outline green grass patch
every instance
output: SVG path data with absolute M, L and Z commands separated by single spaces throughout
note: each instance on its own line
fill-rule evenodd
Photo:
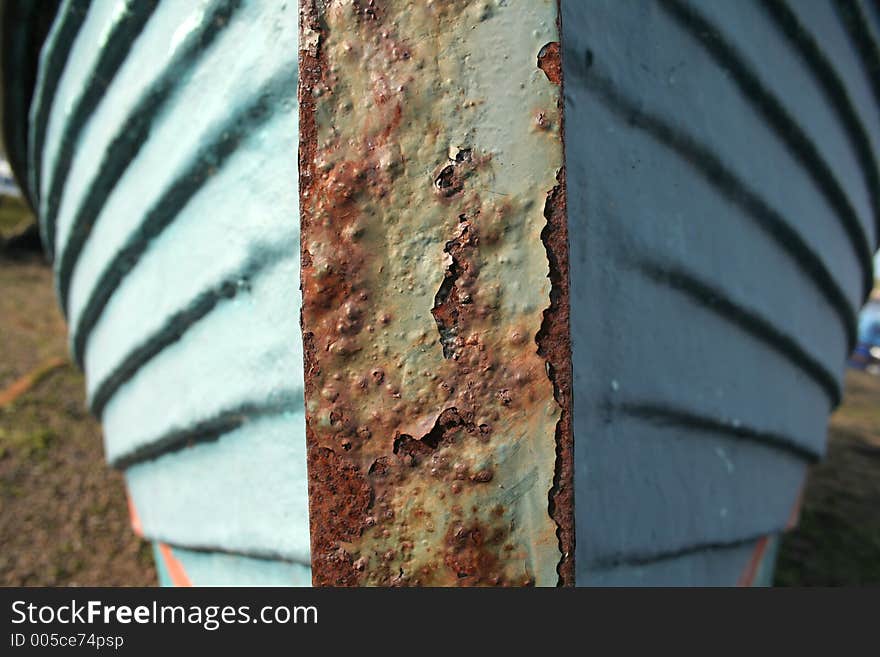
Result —
M 30 223 L 35 220 L 26 202 L 21 198 L 9 196 L 0 196 L 0 237 L 7 238 L 21 231 Z
M 4 456 L 9 452 L 29 460 L 40 459 L 46 456 L 57 439 L 57 435 L 51 430 L 45 427 L 30 430 L 8 429 L 0 427 L 0 456 Z
M 838 513 L 806 509 L 801 517 L 797 533 L 784 536 L 777 564 L 775 582 L 776 586 L 840 586 L 875 585 L 880 582 L 880 526 L 877 522 L 857 522 Z

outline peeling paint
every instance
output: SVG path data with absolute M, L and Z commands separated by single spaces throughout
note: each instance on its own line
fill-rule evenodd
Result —
M 548 79 L 554 84 L 561 85 L 562 81 L 562 70 L 560 44 L 554 41 L 549 43 L 542 47 L 538 54 L 538 66 L 546 75 Z
M 548 373 L 552 369 L 536 343 L 551 305 L 550 263 L 542 234 L 548 222 L 545 209 L 562 167 L 560 90 L 535 63 L 545 45 L 558 40 L 556 2 L 380 2 L 331 0 L 321 7 L 309 1 L 301 6 L 301 134 L 302 272 L 313 577 L 316 585 L 557 585 L 563 555 L 552 512 L 561 406 Z

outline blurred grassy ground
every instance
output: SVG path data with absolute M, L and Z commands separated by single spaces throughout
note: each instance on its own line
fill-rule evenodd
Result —
M 122 477 L 104 465 L 100 428 L 85 410 L 83 377 L 68 359 L 65 325 L 57 309 L 49 268 L 38 254 L 4 253 L 0 247 L 0 585 L 155 585 L 156 577 L 148 545 L 134 536 L 129 526 Z M 828 459 L 811 471 L 798 530 L 786 534 L 780 551 L 775 584 L 784 585 L 880 584 L 880 378 L 858 372 L 847 373 L 845 401 L 831 419 Z M 0 198 L 0 239 L 19 233 L 32 220 L 23 202 Z M 4 400 L 11 392 L 20 394 L 11 402 Z
M 784 536 L 777 564 L 775 585 L 797 586 L 880 585 L 880 377 L 857 371 L 847 372 L 844 401 L 830 420 L 828 453 L 825 462 L 813 468 L 809 478 L 798 528 Z
M 0 196 L 0 240 L 10 237 L 22 231 L 33 219 L 25 201 L 21 198 L 9 196 Z
M 67 357 L 66 330 L 55 301 L 50 270 L 39 254 L 0 253 L 0 585 L 155 585 L 156 577 L 148 544 L 136 537 L 130 529 L 122 477 L 104 464 L 100 428 L 84 407 L 84 379 Z M 0 203 L 0 219 L 4 226 L 16 225 Z

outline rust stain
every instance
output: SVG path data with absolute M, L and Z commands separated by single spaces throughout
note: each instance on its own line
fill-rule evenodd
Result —
M 358 580 L 351 554 L 337 547 L 339 541 L 354 541 L 359 535 L 363 520 L 369 509 L 371 492 L 368 482 L 357 467 L 327 448 L 310 445 L 308 450 L 309 492 L 312 516 L 320 518 L 321 526 L 317 536 L 320 543 L 313 555 L 313 570 L 321 579 L 316 579 L 316 585 L 346 586 L 355 584 Z
M 538 353 L 547 360 L 549 377 L 553 383 L 555 398 L 562 412 L 556 427 L 556 460 L 553 486 L 549 495 L 549 510 L 557 525 L 557 535 L 562 556 L 558 568 L 560 585 L 575 586 L 574 555 L 575 538 L 574 517 L 574 445 L 571 412 L 573 405 L 573 377 L 571 364 L 568 237 L 566 213 L 566 183 L 565 170 L 561 169 L 557 177 L 558 183 L 547 196 L 544 212 L 547 222 L 541 236 L 547 250 L 552 286 L 550 294 L 550 306 L 545 310 L 542 326 L 536 338 L 539 349 Z
M 549 494 L 549 511 L 557 526 L 557 536 L 562 557 L 557 567 L 560 586 L 575 586 L 574 443 L 572 418 L 573 400 L 573 378 L 570 336 L 570 293 L 569 238 L 567 216 L 566 173 L 564 165 L 557 174 L 557 184 L 548 192 L 544 208 L 545 226 L 540 236 L 546 249 L 551 284 L 550 305 L 544 312 L 541 328 L 536 337 L 539 354 L 547 360 L 548 375 L 553 385 L 554 395 L 561 412 L 555 431 L 556 457 L 553 484 Z M 552 42 L 539 51 L 538 64 L 552 83 L 560 86 L 557 102 L 559 122 L 559 136 L 564 158 L 564 130 L 562 58 L 559 42 Z M 557 34 L 562 35 L 561 12 L 557 12 Z
M 540 51 L 538 55 L 538 67 L 545 73 L 547 77 L 553 84 L 562 85 L 562 68 L 559 42 L 549 42 Z
M 390 0 L 383 2 L 304 2 L 301 6 L 300 121 L 303 323 L 313 581 L 317 585 L 551 585 L 568 580 L 572 522 L 558 520 L 570 512 L 570 466 L 560 466 L 570 454 L 570 431 L 557 446 L 571 388 L 567 365 L 567 242 L 554 233 L 565 221 L 562 165 L 560 94 L 535 67 L 535 53 L 511 64 L 522 96 L 499 108 L 511 71 L 479 59 L 490 39 L 515 40 L 510 27 L 537 34 L 539 24 L 555 26 L 555 7 L 548 3 L 514 10 L 462 1 L 420 5 Z
M 449 257 L 449 263 L 446 268 L 443 281 L 435 297 L 435 303 L 431 311 L 437 323 L 444 357 L 457 359 L 462 355 L 465 345 L 458 326 L 467 323 L 468 315 L 474 312 L 472 292 L 477 282 L 479 268 L 473 256 L 479 241 L 475 230 L 462 214 L 456 238 L 447 242 L 444 251 Z

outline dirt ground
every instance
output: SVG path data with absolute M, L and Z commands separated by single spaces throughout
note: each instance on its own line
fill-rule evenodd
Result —
M 156 575 L 148 543 L 137 538 L 130 530 L 122 477 L 104 464 L 100 427 L 85 409 L 83 377 L 68 358 L 65 326 L 58 310 L 49 269 L 39 255 L 21 255 L 13 259 L 0 253 L 0 586 L 156 585 Z
M 103 460 L 100 427 L 85 410 L 83 377 L 68 359 L 65 326 L 57 309 L 49 268 L 38 254 L 12 256 L 0 254 L 0 585 L 154 585 L 157 580 L 148 545 L 133 534 L 129 526 L 121 474 L 108 469 Z M 880 584 L 880 378 L 858 372 L 847 373 L 845 402 L 832 418 L 828 458 L 810 475 L 799 528 L 785 536 L 779 555 L 776 585 Z
M 844 401 L 831 418 L 828 452 L 825 462 L 813 468 L 808 481 L 798 528 L 784 536 L 778 559 L 775 582 L 776 586 L 880 585 L 880 377 L 851 370 L 847 373 Z

